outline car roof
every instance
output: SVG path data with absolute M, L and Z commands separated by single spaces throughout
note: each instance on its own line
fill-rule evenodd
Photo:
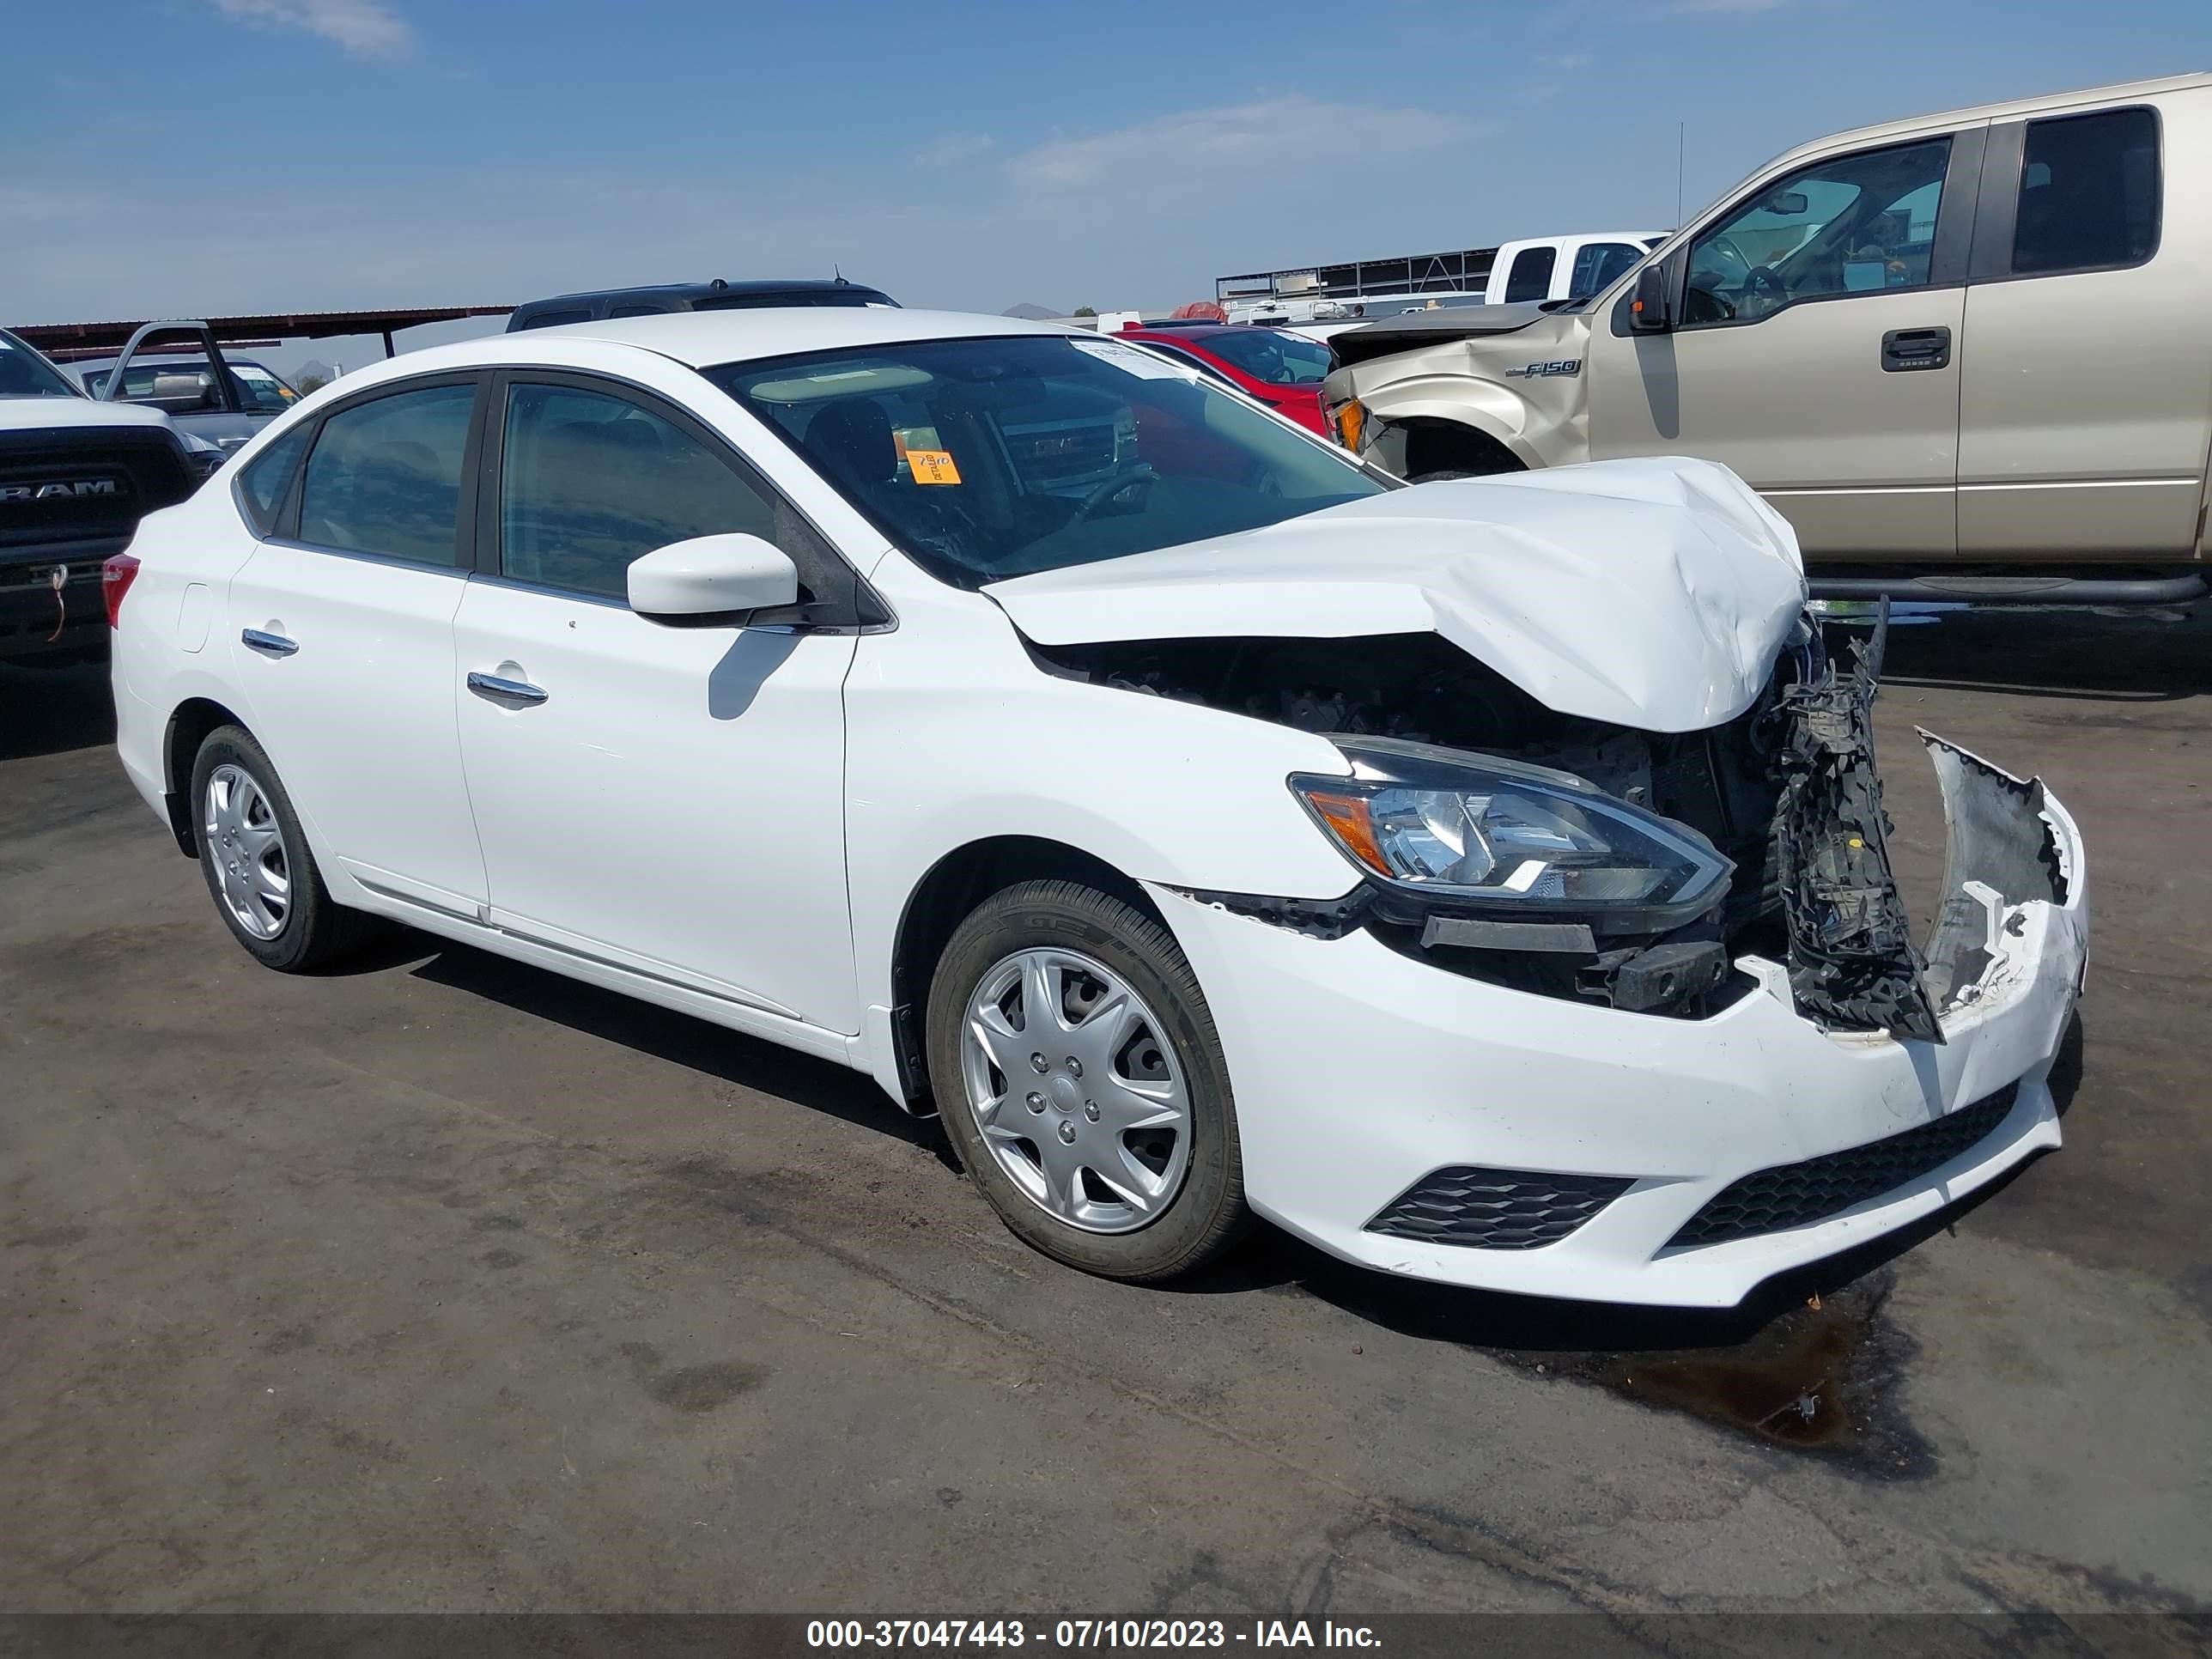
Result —
M 1823 136 L 1785 152 L 1756 170 L 1763 173 L 1773 166 L 1888 138 L 1905 138 L 1923 132 L 2059 112 L 2076 106 L 2108 105 L 2165 94 L 2212 88 L 2212 72 L 2200 72 L 2002 101 L 1913 117 Z
M 797 278 L 790 279 L 745 279 L 654 284 L 583 290 L 532 301 L 516 309 L 586 303 L 617 298 L 711 298 L 718 296 L 834 291 L 881 292 L 871 286 L 840 278 Z
M 863 307 L 800 307 L 667 313 L 487 335 L 411 351 L 348 374 L 332 387 L 349 393 L 382 381 L 426 374 L 505 366 L 587 367 L 601 356 L 592 348 L 607 345 L 644 350 L 696 368 L 791 355 L 925 340 L 1002 337 L 1095 338 L 1088 330 L 979 313 Z M 325 392 L 307 401 L 319 404 Z

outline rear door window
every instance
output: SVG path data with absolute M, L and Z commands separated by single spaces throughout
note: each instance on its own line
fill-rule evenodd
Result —
M 2012 270 L 2019 275 L 2130 266 L 2148 261 L 2159 242 L 2161 185 L 2157 123 L 2152 110 L 2140 107 L 2031 122 L 2027 129 L 2012 255 Z
M 300 538 L 313 545 L 451 568 L 460 564 L 464 471 L 475 386 L 462 382 L 398 392 L 338 410 L 325 419 L 309 456 L 301 490 Z
M 1504 299 L 1505 303 L 1540 302 L 1547 297 L 1557 258 L 1557 250 L 1550 246 L 1525 248 L 1516 254 L 1510 270 Z

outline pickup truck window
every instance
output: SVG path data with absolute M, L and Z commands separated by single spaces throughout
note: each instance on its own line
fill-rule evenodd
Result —
M 2157 124 L 2152 111 L 2140 107 L 2032 122 L 2027 128 L 2012 260 L 2014 275 L 2126 266 L 2143 263 L 2154 252 L 2159 238 L 2160 182 Z
M 1570 276 L 1569 297 L 1583 298 L 1597 294 L 1626 272 L 1642 258 L 1644 250 L 1629 243 L 1588 243 L 1578 251 Z
M 1951 144 L 1948 138 L 1832 157 L 1763 187 L 1694 240 L 1690 249 L 1684 319 L 1686 326 L 1753 322 L 1799 301 L 1926 285 Z
M 1540 301 L 1547 297 L 1557 258 L 1557 249 L 1549 246 L 1525 248 L 1516 254 L 1509 273 L 1503 301 L 1508 304 Z

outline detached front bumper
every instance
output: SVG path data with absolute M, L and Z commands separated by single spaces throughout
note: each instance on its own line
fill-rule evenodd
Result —
M 1207 992 L 1236 1091 L 1248 1195 L 1260 1213 L 1333 1254 L 1386 1272 L 1471 1286 L 1584 1299 L 1729 1307 L 1765 1279 L 1881 1237 L 1946 1206 L 2061 1139 L 2049 1080 L 2087 963 L 2087 908 L 2083 854 L 2074 821 L 2038 782 L 2018 781 L 1937 738 L 1926 738 L 1943 787 L 1949 844 L 1944 898 L 1929 958 L 1942 1042 L 1824 1030 L 1796 1011 L 1787 968 L 1758 957 L 1736 963 L 1758 988 L 1711 1018 L 1692 1020 L 1628 1012 L 1499 988 L 1403 956 L 1362 931 L 1322 940 L 1156 887 L 1151 890 Z

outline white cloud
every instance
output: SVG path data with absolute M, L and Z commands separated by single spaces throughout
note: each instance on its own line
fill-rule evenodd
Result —
M 404 56 L 412 48 L 415 38 L 411 27 L 380 0 L 213 0 L 217 9 L 227 17 L 251 23 L 300 28 L 334 42 L 349 52 L 364 57 L 394 58 Z
M 973 158 L 992 149 L 995 141 L 988 134 L 952 134 L 940 137 L 916 151 L 912 159 L 915 165 L 926 167 L 944 167 Z
M 1312 165 L 1316 156 L 1340 160 L 1381 159 L 1464 140 L 1481 129 L 1459 116 L 1426 111 L 1335 104 L 1294 94 L 1243 105 L 1172 114 L 1092 137 L 1049 141 L 1008 161 L 1007 173 L 1019 186 L 1052 191 L 1118 182 L 1140 182 L 1156 189 L 1175 179 L 1195 180 L 1213 187 L 1236 182 L 1238 168 L 1268 167 L 1293 172 Z

